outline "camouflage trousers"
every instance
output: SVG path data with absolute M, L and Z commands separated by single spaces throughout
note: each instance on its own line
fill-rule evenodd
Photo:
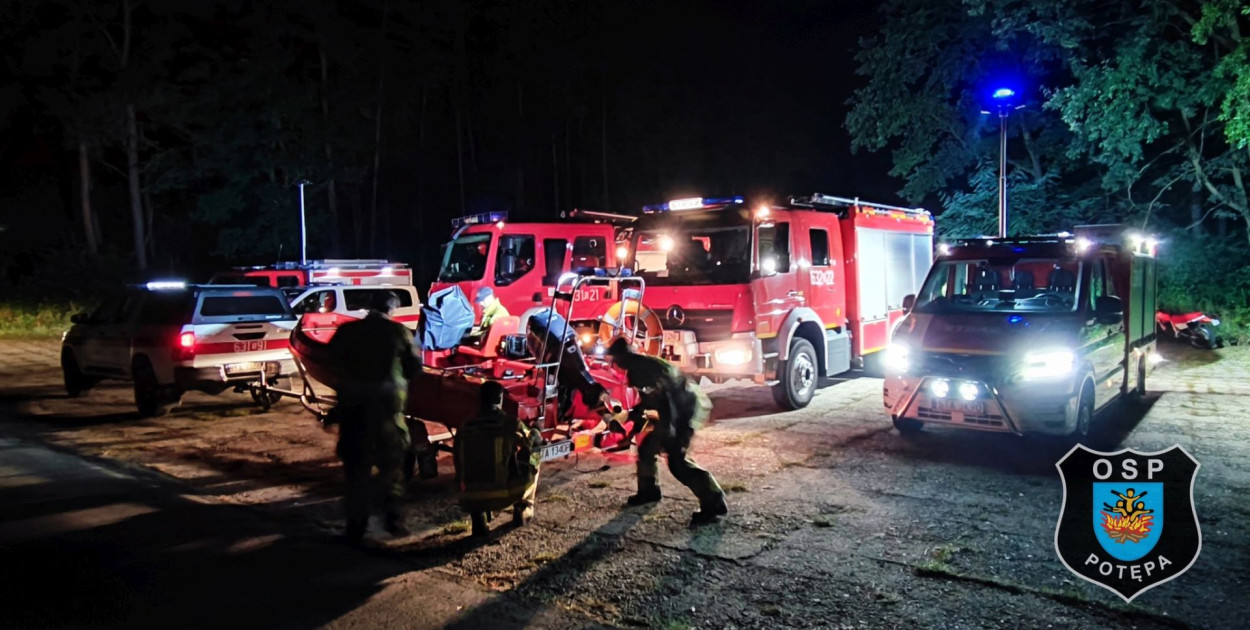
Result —
M 658 458 L 661 453 L 665 454 L 669 470 L 676 479 L 688 488 L 705 504 L 722 495 L 723 491 L 711 473 L 697 465 L 687 453 L 694 433 L 680 434 L 664 440 L 659 431 L 650 431 L 637 446 L 637 473 L 639 490 L 643 491 L 651 487 L 658 486 Z

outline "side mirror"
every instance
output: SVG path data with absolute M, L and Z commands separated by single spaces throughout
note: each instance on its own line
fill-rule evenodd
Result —
M 71 316 L 70 321 L 74 324 L 84 324 L 89 323 L 90 319 L 89 314 L 85 313 L 78 313 Z
M 902 302 L 902 306 L 904 313 L 909 313 L 911 312 L 915 302 L 915 294 L 909 294 L 904 297 Z
M 1123 316 L 1123 307 L 1122 302 L 1118 297 L 1108 296 L 1098 297 L 1095 306 L 1095 317 L 1099 323 L 1106 324 L 1113 324 L 1122 320 Z

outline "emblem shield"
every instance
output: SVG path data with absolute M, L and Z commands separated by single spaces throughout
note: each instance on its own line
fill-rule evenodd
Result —
M 1115 592 L 1127 602 L 1148 589 L 1179 576 L 1197 559 L 1201 546 L 1201 534 L 1193 502 L 1192 490 L 1199 464 L 1185 449 L 1177 445 L 1163 451 L 1148 453 L 1127 449 L 1111 453 L 1097 452 L 1078 444 L 1056 464 L 1063 484 L 1064 498 L 1056 529 L 1055 540 L 1056 551 L 1066 567 L 1080 577 Z

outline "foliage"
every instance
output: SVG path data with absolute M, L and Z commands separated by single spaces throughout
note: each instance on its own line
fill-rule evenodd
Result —
M 70 328 L 70 316 L 85 309 L 82 303 L 70 302 L 11 302 L 0 303 L 0 339 L 9 338 L 33 338 L 58 336 Z
M 1074 3 L 1063 0 L 1025 0 L 1007 3 L 984 0 L 890 0 L 882 7 L 880 32 L 861 41 L 857 61 L 867 84 L 856 93 L 846 124 L 856 148 L 893 151 L 894 175 L 904 180 L 903 194 L 915 201 L 934 196 L 942 201 L 938 231 L 960 237 L 990 232 L 996 229 L 998 131 L 978 111 L 987 106 L 987 82 L 997 80 L 1029 95 L 1022 111 L 1011 113 L 1008 139 L 1009 205 L 1013 233 L 1057 231 L 1082 223 L 1129 222 L 1164 237 L 1161 304 L 1179 310 L 1199 309 L 1221 313 L 1226 322 L 1250 321 L 1250 300 L 1244 270 L 1250 267 L 1250 60 L 1245 33 L 1250 26 L 1250 8 L 1238 0 Z

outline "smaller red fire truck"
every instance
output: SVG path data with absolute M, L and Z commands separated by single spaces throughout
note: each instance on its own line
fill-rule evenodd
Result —
M 785 409 L 804 408 L 813 397 L 819 378 L 844 372 L 883 349 L 894 324 L 903 316 L 903 298 L 916 290 L 932 259 L 933 217 L 923 209 L 897 207 L 815 193 L 779 203 L 749 202 L 741 197 L 679 199 L 646 208 L 635 224 L 624 262 L 647 281 L 646 307 L 662 324 L 662 355 L 692 374 L 718 380 L 746 377 L 771 386 L 775 401 Z
M 508 222 L 505 212 L 482 213 L 453 220 L 454 234 L 444 248 L 438 276 L 430 288 L 430 294 L 456 284 L 471 301 L 481 287 L 491 288 L 507 310 L 523 322 L 528 315 L 550 306 L 557 286 L 564 276 L 620 266 L 616 256 L 616 224 L 632 221 L 633 217 L 611 213 L 575 210 L 564 215 L 568 222 Z M 582 284 L 573 295 L 578 313 L 587 318 L 600 316 L 619 296 L 612 296 L 612 287 L 599 283 Z M 574 322 L 579 331 L 586 326 L 586 321 Z
M 326 259 L 303 262 L 282 262 L 264 266 L 242 267 L 213 275 L 210 284 L 234 284 L 241 283 L 282 288 L 287 288 L 326 284 L 359 285 L 413 285 L 411 269 L 407 264 L 378 259 Z
M 900 433 L 912 433 L 928 425 L 1020 434 L 1050 434 L 1084 440 L 1094 426 L 1095 412 L 1126 393 L 1144 394 L 1147 374 L 1155 358 L 1156 266 L 1154 240 L 1124 230 L 1123 226 L 1084 226 L 1071 233 L 1044 236 L 970 239 L 943 247 L 917 296 L 907 296 L 908 315 L 899 323 L 886 356 L 884 403 Z

